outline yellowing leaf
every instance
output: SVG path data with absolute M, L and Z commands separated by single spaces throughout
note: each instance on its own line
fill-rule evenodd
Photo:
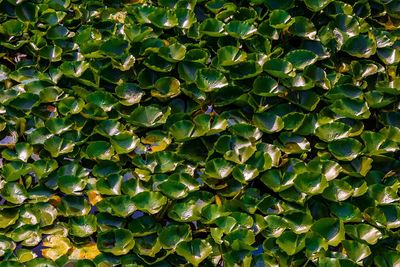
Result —
M 43 246 L 47 248 L 42 249 L 42 253 L 43 257 L 50 259 L 54 261 L 61 257 L 62 256 L 68 253 L 69 249 L 71 248 L 71 244 L 68 238 L 60 235 L 50 235 L 45 238 L 43 242 Z
M 171 142 L 171 140 L 166 137 L 165 137 L 158 135 L 149 135 L 140 139 L 143 144 L 150 145 L 151 152 L 157 152 L 165 150 Z
M 49 200 L 49 203 L 54 206 L 55 206 L 55 207 L 59 205 L 61 201 L 61 198 L 57 195 L 52 195 Z
M 92 205 L 97 205 L 95 204 L 99 202 L 103 199 L 98 191 L 92 190 L 93 191 L 89 191 L 88 194 L 89 203 Z
M 96 243 L 89 243 L 79 247 L 74 247 L 72 253 L 71 251 L 70 259 L 87 259 L 91 260 L 98 256 L 101 252 L 98 249 Z

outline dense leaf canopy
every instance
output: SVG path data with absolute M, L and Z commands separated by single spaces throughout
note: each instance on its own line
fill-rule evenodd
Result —
M 400 0 L 126 0 L 0 0 L 0 267 L 39 266 L 285 266 L 400 266 L 400 179 L 400 68 Z

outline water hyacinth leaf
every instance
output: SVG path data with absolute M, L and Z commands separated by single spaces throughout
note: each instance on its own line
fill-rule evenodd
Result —
M 29 170 L 28 165 L 24 164 L 26 163 L 15 161 L 8 163 L 3 166 L 2 174 L 3 174 L 8 182 L 16 181 L 23 175 L 25 175 L 29 173 Z
M 207 49 L 195 48 L 190 50 L 186 53 L 184 60 L 186 60 L 185 61 L 201 63 L 204 64 L 208 62 L 210 55 Z
M 116 38 L 112 38 L 104 42 L 100 47 L 100 49 L 104 54 L 109 55 L 113 57 L 120 56 L 125 53 L 125 52 L 129 47 L 129 42 L 128 42 L 125 40 L 120 39 Z
M 42 249 L 42 253 L 43 257 L 53 260 L 53 261 L 56 260 L 62 256 L 66 254 L 71 247 L 71 243 L 68 238 L 58 235 L 49 235 L 44 239 L 43 243 L 44 249 Z
M 35 94 L 31 93 L 23 93 L 19 95 L 11 100 L 8 104 L 10 106 L 19 110 L 22 110 L 26 112 L 30 111 L 32 108 L 32 107 L 36 106 L 38 101 L 39 101 L 39 96 Z
M 99 211 L 107 213 L 112 214 L 119 217 L 125 217 L 129 216 L 135 212 L 137 210 L 135 205 L 133 202 L 132 198 L 126 195 L 122 195 L 124 196 L 116 196 L 108 197 L 103 199 L 99 202 L 97 203 L 97 207 Z
M 10 36 L 17 36 L 22 34 L 24 28 L 24 24 L 20 21 L 16 19 L 11 19 L 7 21 L 6 21 L 0 25 L 1 26 L 0 29 L 1 33 L 6 34 Z
M 178 8 L 175 10 L 178 21 L 178 26 L 184 29 L 188 29 L 196 22 L 196 18 L 195 13 L 191 10 L 181 7 L 183 8 Z
M 345 227 L 346 233 L 356 238 L 366 241 L 367 243 L 372 245 L 377 243 L 379 239 L 383 236 L 381 232 L 376 228 L 370 225 L 366 224 L 359 224 L 356 226 L 350 225 L 346 225 Z
M 65 76 L 70 77 L 80 77 L 90 66 L 91 65 L 87 62 L 83 61 L 65 61 L 60 65 L 60 69 Z
M 113 147 L 118 154 L 123 154 L 128 153 L 134 150 L 139 142 L 139 138 L 129 132 L 122 132 L 118 134 L 117 134 L 110 139 L 111 143 Z
M 87 103 L 90 103 L 95 105 L 101 108 L 105 111 L 107 112 L 111 110 L 114 104 L 116 104 L 117 100 L 117 99 L 112 96 L 112 94 L 106 92 L 98 91 L 97 91 L 90 94 L 86 97 Z
M 329 186 L 325 189 L 323 193 L 323 197 L 336 202 L 343 201 L 347 199 L 352 196 L 353 190 L 353 189 L 350 184 L 344 181 L 340 180 L 334 180 L 329 183 Z
M 62 198 L 60 203 L 58 207 L 60 213 L 67 217 L 78 216 L 82 216 L 88 214 L 90 210 L 90 206 L 87 200 L 81 197 L 77 196 L 68 195 L 68 196 Z
M 338 99 L 345 98 L 356 99 L 360 99 L 362 96 L 362 92 L 359 87 L 355 86 L 351 84 L 342 84 L 332 88 L 326 95 L 326 97 L 333 100 Z

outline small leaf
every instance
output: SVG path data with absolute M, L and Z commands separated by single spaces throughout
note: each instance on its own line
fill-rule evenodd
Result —
M 42 249 L 42 253 L 43 257 L 50 259 L 54 261 L 56 260 L 67 253 L 71 247 L 71 244 L 68 238 L 58 235 L 49 235 L 44 239 L 43 243 L 44 249 Z
M 210 244 L 205 240 L 197 239 L 193 239 L 195 240 L 182 242 L 177 245 L 176 250 L 177 254 L 183 257 L 189 262 L 195 266 L 197 266 L 211 254 L 212 250 L 212 248 Z

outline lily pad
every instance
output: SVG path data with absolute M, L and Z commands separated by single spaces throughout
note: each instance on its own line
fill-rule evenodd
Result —
M 215 90 L 217 90 L 224 87 L 228 85 L 228 82 L 226 78 L 222 73 L 217 70 L 211 69 L 201 69 L 196 72 L 196 78 L 195 82 L 199 89 L 205 92 L 211 92 Z
M 340 160 L 349 161 L 354 159 L 360 154 L 362 149 L 362 145 L 358 140 L 351 138 L 342 138 L 344 139 L 335 140 L 330 143 L 329 143 L 328 147 L 330 152 L 332 153 L 334 157 Z

